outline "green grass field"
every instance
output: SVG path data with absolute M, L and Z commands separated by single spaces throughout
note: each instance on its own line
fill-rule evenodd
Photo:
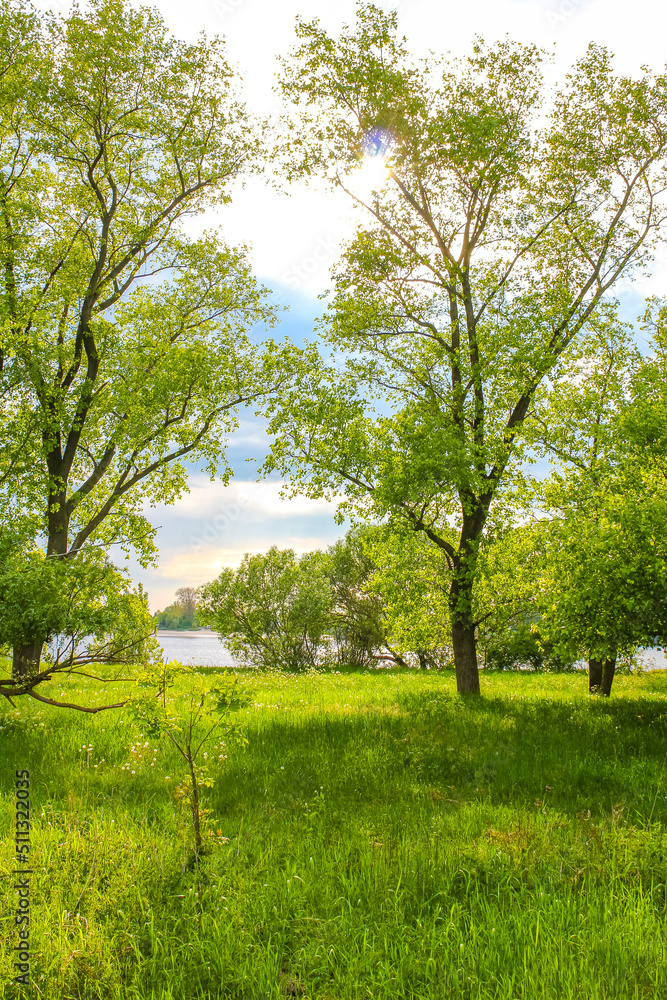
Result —
M 15 769 L 30 769 L 33 816 L 31 902 L 32 997 L 71 998 L 215 998 L 255 1000 L 292 996 L 322 1000 L 405 998 L 536 1000 L 667 998 L 665 821 L 667 809 L 667 674 L 616 677 L 611 700 L 588 699 L 585 675 L 482 674 L 482 699 L 460 700 L 452 672 L 380 671 L 290 677 L 238 672 L 253 698 L 241 714 L 250 744 L 215 762 L 216 783 L 207 793 L 210 847 L 198 871 L 191 866 L 192 818 L 178 807 L 173 790 L 187 774 L 169 741 L 149 741 L 122 710 L 88 716 L 26 700 L 0 706 L 2 884 L 1 998 L 22 995 L 12 982 L 16 891 L 12 888 Z M 98 703 L 111 695 L 101 683 L 72 678 L 51 686 L 48 692 Z

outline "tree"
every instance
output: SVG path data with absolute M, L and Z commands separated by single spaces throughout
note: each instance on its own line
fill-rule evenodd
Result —
M 494 520 L 508 520 L 503 507 L 524 449 L 522 431 L 537 391 L 576 338 L 590 326 L 619 277 L 647 263 L 661 224 L 667 142 L 667 91 L 663 76 L 633 79 L 614 74 L 608 51 L 592 44 L 545 109 L 540 69 L 544 56 L 536 47 L 502 42 L 490 47 L 478 39 L 468 60 L 414 65 L 396 34 L 396 16 L 366 4 L 359 8 L 357 28 L 332 39 L 314 21 L 296 26 L 302 45 L 285 64 L 282 92 L 300 108 L 286 145 L 288 179 L 321 175 L 354 198 L 370 222 L 348 246 L 334 275 L 334 295 L 320 329 L 343 363 L 322 362 L 302 388 L 274 403 L 272 432 L 277 436 L 266 469 L 292 475 L 291 489 L 317 496 L 346 491 L 348 511 L 411 525 L 444 553 L 450 581 L 448 599 L 458 692 L 479 693 L 473 602 L 480 547 Z M 370 196 L 360 193 L 355 178 L 363 156 L 386 165 Z
M 164 611 L 158 613 L 153 617 L 159 629 L 182 630 L 191 629 L 193 626 L 193 621 L 190 617 L 186 609 L 179 604 L 169 605 Z
M 155 556 L 154 529 L 143 513 L 143 502 L 172 502 L 187 488 L 183 459 L 197 460 L 228 481 L 224 443 L 237 422 L 235 411 L 284 385 L 296 351 L 272 343 L 257 347 L 247 332 L 257 323 L 273 323 L 274 315 L 249 270 L 244 249 L 229 249 L 214 232 L 193 241 L 184 234 L 183 221 L 230 200 L 230 183 L 257 165 L 262 133 L 233 95 L 231 73 L 218 39 L 188 45 L 169 36 L 157 11 L 132 8 L 121 0 L 92 0 L 84 12 L 75 6 L 66 20 L 29 13 L 6 1 L 0 8 L 0 79 L 3 101 L 0 124 L 0 262 L 1 273 L 0 382 L 4 422 L 0 432 L 0 509 L 4 522 L 45 541 L 47 559 L 68 559 L 89 545 L 135 547 L 144 566 Z M 31 693 L 45 636 L 39 630 L 14 647 L 13 694 Z
M 667 570 L 667 491 L 660 481 L 658 456 L 650 451 L 659 439 L 651 430 L 659 426 L 649 388 L 658 357 L 642 358 L 628 329 L 611 312 L 594 337 L 584 338 L 560 369 L 551 393 L 536 401 L 532 425 L 536 446 L 550 456 L 554 471 L 537 486 L 538 502 L 552 517 L 544 529 L 548 556 L 538 591 L 541 595 L 540 633 L 567 655 L 584 655 L 589 662 L 589 691 L 610 695 L 618 655 L 630 655 L 637 647 L 665 637 L 667 630 L 667 591 L 664 581 Z M 650 306 L 645 318 L 648 322 L 654 312 Z M 659 356 L 658 332 L 653 342 Z
M 186 611 L 191 620 L 194 620 L 197 607 L 197 602 L 196 589 L 192 587 L 182 587 L 177 590 L 175 595 L 176 599 L 176 603 Z
M 323 552 L 307 553 L 298 558 L 292 549 L 280 550 L 273 545 L 266 554 L 245 555 L 237 570 L 223 569 L 219 577 L 199 590 L 199 613 L 201 621 L 217 631 L 221 639 L 231 652 L 254 666 L 296 672 L 318 666 L 318 655 L 325 652 L 332 625 L 332 593 L 325 566 L 326 558 Z
M 175 791 L 176 801 L 189 803 L 194 835 L 194 849 L 191 860 L 193 869 L 199 867 L 201 858 L 206 852 L 202 834 L 210 811 L 202 806 L 202 790 L 213 786 L 214 778 L 207 763 L 196 763 L 200 753 L 214 737 L 219 741 L 214 748 L 221 751 L 217 756 L 218 760 L 226 759 L 227 754 L 222 752 L 230 745 L 246 746 L 248 742 L 243 726 L 230 720 L 230 715 L 248 704 L 250 691 L 238 689 L 238 677 L 231 681 L 227 674 L 219 678 L 215 687 L 209 687 L 199 678 L 193 677 L 185 696 L 171 697 L 167 702 L 167 693 L 174 685 L 176 675 L 194 673 L 194 669 L 178 663 L 149 667 L 138 679 L 138 688 L 158 688 L 157 703 L 153 692 L 140 691 L 131 698 L 130 713 L 149 737 L 167 736 L 187 765 L 188 774 Z M 203 725 L 207 731 L 203 736 L 196 730 Z
M 480 552 L 480 575 L 476 592 L 476 614 L 480 647 L 484 650 L 484 667 L 498 670 L 524 668 L 536 670 L 562 671 L 573 667 L 578 655 L 566 655 L 556 648 L 556 643 L 541 633 L 540 626 L 544 603 L 541 599 L 541 587 L 548 569 L 549 549 L 544 522 L 536 519 L 514 527 L 490 539 Z
M 123 665 L 138 663 L 150 664 L 161 660 L 162 651 L 152 636 L 154 628 L 149 614 L 147 597 L 142 588 L 131 589 L 125 572 L 119 571 L 97 547 L 80 550 L 74 558 L 66 560 L 47 558 L 39 548 L 30 549 L 16 536 L 4 530 L 0 533 L 0 644 L 10 646 L 15 650 L 26 650 L 30 656 L 33 637 L 39 635 L 41 644 L 47 643 L 46 665 L 31 678 L 36 685 L 63 673 L 91 676 L 90 665 L 100 661 Z M 36 700 L 61 707 L 68 707 L 91 713 L 122 706 L 125 702 L 94 707 L 84 707 L 58 701 L 38 693 L 31 688 L 30 693 Z M 12 704 L 17 685 L 13 679 L 2 679 L 0 683 L 0 691 Z M 117 677 L 96 679 L 117 681 L 129 678 Z M 41 654 L 41 646 L 33 655 Z M 19 684 L 19 695 L 24 692 Z
M 382 611 L 382 623 L 386 644 L 394 651 L 395 659 L 413 656 L 422 668 L 439 667 L 451 664 L 451 633 L 447 600 L 447 569 L 442 553 L 430 545 L 425 537 L 407 528 L 378 527 L 367 539 L 367 549 L 373 561 L 374 571 L 369 584 L 371 590 L 380 600 Z
M 378 568 L 371 553 L 375 553 L 374 540 L 378 532 L 372 525 L 349 530 L 344 538 L 327 548 L 325 570 L 332 589 L 331 626 L 337 660 L 340 665 L 362 667 L 383 659 L 405 666 L 405 660 L 390 643 L 385 622 L 385 602 L 376 582 Z

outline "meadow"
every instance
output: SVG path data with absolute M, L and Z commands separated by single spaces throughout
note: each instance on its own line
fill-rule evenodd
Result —
M 192 864 L 192 819 L 173 794 L 187 771 L 167 739 L 150 740 L 122 709 L 89 716 L 24 700 L 0 706 L 1 890 L 0 998 L 23 996 L 85 1000 L 270 1000 L 293 995 L 309 1000 L 384 1000 L 388 998 L 492 1000 L 599 1000 L 667 997 L 665 825 L 667 818 L 667 673 L 616 676 L 612 699 L 588 698 L 585 675 L 482 674 L 482 698 L 460 699 L 452 672 L 392 670 L 288 676 L 236 671 L 251 701 L 240 713 L 249 743 L 214 761 L 215 784 L 206 790 L 207 850 L 199 868 Z M 11 876 L 14 841 L 14 769 L 30 770 L 32 810 L 31 991 L 12 984 L 15 899 Z M 72 677 L 52 684 L 48 692 L 92 704 L 109 698 L 109 688 L 95 681 Z M 200 673 L 212 682 L 221 671 L 210 667 Z

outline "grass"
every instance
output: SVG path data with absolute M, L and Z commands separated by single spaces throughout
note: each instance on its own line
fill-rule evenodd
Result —
M 200 871 L 191 869 L 192 824 L 170 792 L 186 775 L 172 746 L 146 739 L 122 710 L 91 716 L 25 702 L 0 708 L 2 876 L 13 867 L 14 768 L 30 769 L 33 817 L 31 899 L 32 996 L 65 1000 L 88 998 L 265 1000 L 289 996 L 323 1000 L 406 998 L 529 1000 L 667 998 L 665 822 L 667 817 L 667 675 L 617 676 L 611 700 L 588 699 L 582 675 L 483 674 L 483 698 L 463 701 L 456 694 L 453 673 L 382 671 L 288 677 L 238 671 L 253 700 L 242 713 L 250 744 L 216 763 L 217 777 L 205 804 L 211 809 L 209 847 Z M 20 995 L 12 980 L 16 894 L 10 878 L 2 877 L 1 998 Z M 50 689 L 99 703 L 110 691 L 94 681 L 71 678 Z

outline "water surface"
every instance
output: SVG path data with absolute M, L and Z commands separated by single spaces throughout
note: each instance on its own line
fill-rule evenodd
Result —
M 208 630 L 194 631 L 175 631 L 158 629 L 156 637 L 164 651 L 166 661 L 176 661 L 191 666 L 234 666 L 238 665 L 232 656 L 222 644 L 219 639 L 217 633 Z

